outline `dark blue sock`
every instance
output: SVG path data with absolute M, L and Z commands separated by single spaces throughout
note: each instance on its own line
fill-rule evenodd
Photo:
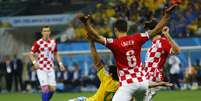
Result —
M 49 101 L 52 97 L 54 93 L 53 92 L 49 92 L 48 95 L 48 96 Z
M 48 92 L 44 93 L 42 93 L 42 101 L 49 101 L 48 96 Z

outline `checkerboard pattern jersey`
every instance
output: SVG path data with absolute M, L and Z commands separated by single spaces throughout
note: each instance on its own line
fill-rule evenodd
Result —
M 160 40 L 156 40 L 152 42 L 152 46 L 148 49 L 147 54 L 147 55 L 145 63 L 145 68 L 146 66 L 145 70 L 147 79 L 154 81 L 163 80 L 162 69 L 162 67 L 159 67 L 160 61 L 162 57 L 161 57 L 164 52 L 161 41 Z
M 32 47 L 32 54 L 36 54 L 37 56 L 37 63 L 39 64 L 39 68 L 42 70 L 48 71 L 53 69 L 54 65 L 54 52 L 57 52 L 57 45 L 55 41 L 55 40 L 48 39 L 50 40 L 46 41 L 45 40 L 41 38 L 42 39 L 40 39 L 34 43 L 34 45 Z

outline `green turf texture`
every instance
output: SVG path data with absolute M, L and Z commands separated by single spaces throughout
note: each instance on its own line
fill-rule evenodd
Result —
M 198 91 L 161 91 L 155 96 L 153 101 L 201 101 L 201 90 L 196 90 Z M 40 94 L 34 93 L 4 93 L 2 94 L 1 92 L 0 97 L 0 101 L 41 101 L 40 98 Z M 80 96 L 89 96 L 93 95 L 93 93 L 87 92 L 83 93 L 56 93 L 51 101 L 66 101 L 70 98 L 72 98 Z

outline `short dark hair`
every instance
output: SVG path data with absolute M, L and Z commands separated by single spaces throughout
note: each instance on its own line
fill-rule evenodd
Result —
M 144 25 L 144 29 L 146 30 L 150 30 L 154 29 L 158 22 L 156 19 L 152 19 L 150 20 L 145 22 Z
M 108 66 L 109 70 L 109 73 L 113 74 L 112 75 L 113 80 L 118 81 L 119 81 L 117 70 L 117 66 L 115 65 L 110 65 Z
M 120 19 L 116 21 L 113 25 L 114 29 L 115 28 L 120 32 L 127 32 L 128 30 L 128 25 L 126 20 Z
M 46 25 L 42 26 L 42 27 L 41 31 L 43 28 L 50 28 L 50 26 Z

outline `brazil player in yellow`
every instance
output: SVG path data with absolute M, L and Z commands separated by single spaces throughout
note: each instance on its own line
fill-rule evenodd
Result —
M 119 86 L 118 80 L 117 69 L 115 65 L 111 65 L 107 67 L 102 63 L 98 54 L 95 47 L 95 43 L 91 40 L 89 38 L 90 47 L 93 60 L 97 71 L 97 75 L 100 81 L 101 82 L 99 87 L 95 94 L 92 96 L 88 98 L 84 97 L 77 97 L 79 98 L 68 100 L 71 101 L 79 101 L 77 100 L 82 101 L 111 101 L 113 96 L 118 88 Z M 108 70 L 106 73 L 105 68 L 108 68 Z
M 109 73 L 106 72 L 104 68 L 105 68 L 104 64 L 102 63 L 98 54 L 96 51 L 95 45 L 93 41 L 91 39 L 90 42 L 90 46 L 93 59 L 95 65 L 98 72 L 97 73 L 98 77 L 101 82 L 101 83 L 97 91 L 93 96 L 88 98 L 86 101 L 111 101 L 113 96 L 118 88 L 119 86 L 118 80 L 117 69 L 115 65 L 111 65 L 107 67 L 109 71 L 107 72 Z

